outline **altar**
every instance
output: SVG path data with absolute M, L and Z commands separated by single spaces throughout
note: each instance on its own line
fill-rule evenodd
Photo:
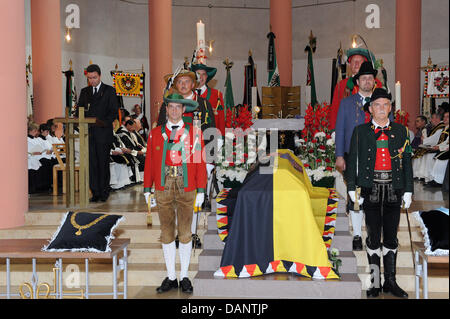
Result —
M 297 118 L 281 119 L 258 119 L 254 120 L 254 125 L 253 123 L 252 128 L 256 130 L 261 129 L 273 130 L 276 129 L 280 130 L 297 131 L 304 129 L 304 118 L 302 117 L 298 119 Z

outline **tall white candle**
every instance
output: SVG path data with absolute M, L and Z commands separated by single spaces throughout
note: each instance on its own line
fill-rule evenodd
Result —
M 205 49 L 206 45 L 205 38 L 205 24 L 200 20 L 197 24 L 197 62 L 200 63 L 205 64 Z
M 395 110 L 401 110 L 401 86 L 400 81 L 397 81 L 395 85 Z

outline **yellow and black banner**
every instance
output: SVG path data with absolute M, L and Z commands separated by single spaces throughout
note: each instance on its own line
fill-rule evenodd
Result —
M 116 91 L 117 96 L 140 97 L 142 97 L 144 88 L 143 87 L 144 74 L 142 73 L 135 74 L 129 73 L 113 73 L 113 85 Z

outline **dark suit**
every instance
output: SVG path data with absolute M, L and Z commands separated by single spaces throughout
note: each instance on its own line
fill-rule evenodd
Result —
M 363 208 L 366 215 L 366 224 L 368 235 L 366 242 L 368 248 L 373 250 L 381 247 L 381 230 L 383 234 L 383 246 L 392 249 L 398 248 L 397 232 L 400 216 L 400 208 L 404 192 L 413 193 L 413 180 L 410 145 L 404 143 L 409 141 L 409 131 L 402 125 L 390 122 L 390 129 L 385 133 L 388 137 L 388 148 L 390 154 L 392 181 L 379 188 L 380 183 L 375 183 L 375 165 L 377 153 L 377 143 L 372 122 L 355 127 L 353 132 L 345 175 L 348 191 L 354 191 L 357 186 L 361 186 L 361 195 L 364 199 Z M 399 157 L 399 150 L 404 149 Z M 358 164 L 358 172 L 355 170 Z
M 85 117 L 94 117 L 98 120 L 96 124 L 90 125 L 89 130 L 89 179 L 90 187 L 93 197 L 100 199 L 106 199 L 109 194 L 110 171 L 109 166 L 109 158 L 111 146 L 113 142 L 113 121 L 117 118 L 119 105 L 117 96 L 114 88 L 106 84 L 102 83 L 97 93 L 94 96 L 93 87 L 89 86 L 82 89 L 80 93 L 78 104 L 79 107 L 85 107 Z

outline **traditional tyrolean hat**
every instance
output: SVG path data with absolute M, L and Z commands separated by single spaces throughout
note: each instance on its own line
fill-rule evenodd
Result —
M 181 95 L 177 93 L 173 93 L 164 98 L 164 101 L 167 106 L 170 103 L 176 103 L 181 104 L 186 107 L 185 113 L 186 112 L 187 113 L 192 112 L 198 108 L 198 102 L 190 99 L 186 99 Z
M 203 64 L 194 64 L 196 63 L 192 64 L 191 69 L 193 72 L 197 72 L 198 70 L 202 70 L 206 71 L 207 74 L 207 78 L 206 83 L 208 83 L 215 75 L 217 71 L 217 69 L 213 67 L 209 67 Z
M 374 77 L 375 78 L 378 72 L 378 71 L 374 69 L 371 62 L 366 61 L 361 64 L 359 71 L 353 78 L 353 82 L 356 86 L 357 84 L 356 80 L 358 80 L 361 75 L 363 75 L 372 74 Z
M 372 102 L 380 98 L 385 98 L 389 100 L 390 101 L 392 100 L 392 96 L 390 92 L 389 94 L 386 89 L 382 88 L 376 88 L 373 92 L 371 96 L 369 101 L 364 104 L 364 110 L 365 112 L 369 112 L 369 107 Z

